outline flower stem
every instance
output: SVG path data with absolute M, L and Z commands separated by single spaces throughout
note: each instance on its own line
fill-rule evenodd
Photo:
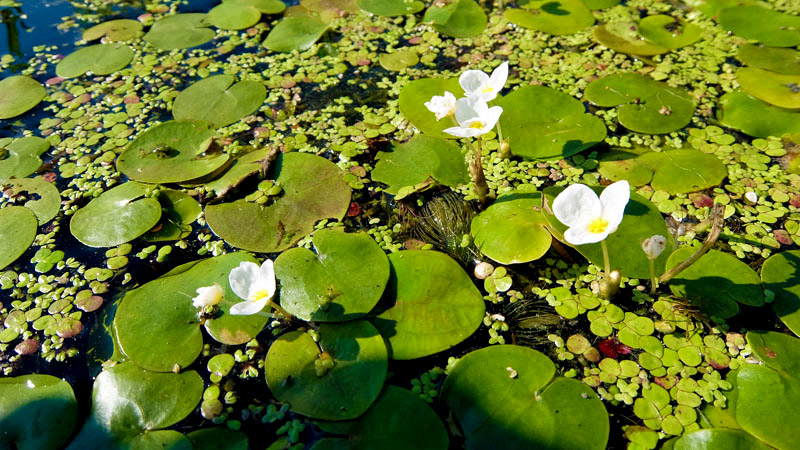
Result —
M 602 249 L 604 262 L 605 278 L 610 281 L 611 272 L 610 265 L 610 261 L 608 249 L 605 240 L 601 240 L 601 247 Z
M 478 143 L 477 147 L 468 140 L 467 141 L 474 156 L 469 160 L 469 170 L 475 186 L 475 190 L 481 205 L 484 206 L 486 203 L 488 191 L 488 187 L 482 166 L 482 142 L 479 135 L 477 138 Z
M 651 289 L 650 291 L 651 295 L 655 295 L 658 284 L 658 281 L 655 274 L 655 260 L 653 259 L 649 259 L 650 274 L 651 282 Z
M 500 123 L 498 119 L 496 126 L 498 134 L 498 140 L 502 145 L 503 140 L 503 136 Z
M 279 305 L 271 300 L 267 300 L 267 305 L 276 310 L 281 314 L 287 319 L 290 319 L 294 317 Z
M 714 245 L 722 230 L 725 206 L 721 204 L 715 204 L 713 211 L 713 222 L 712 229 L 701 247 L 691 256 L 686 260 L 680 263 L 660 276 L 659 281 L 665 284 L 682 271 L 698 260 Z

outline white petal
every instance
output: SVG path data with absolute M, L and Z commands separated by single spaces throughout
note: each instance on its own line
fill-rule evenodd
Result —
M 465 95 L 470 96 L 480 91 L 489 81 L 489 76 L 485 73 L 479 70 L 467 70 L 460 76 L 459 81 L 462 88 L 465 92 Z
M 475 109 L 475 104 L 474 100 L 470 97 L 465 97 L 460 99 L 456 103 L 455 112 L 455 116 L 457 123 L 463 127 L 465 122 L 479 118 L 479 113 Z
M 609 233 L 615 232 L 623 218 L 625 208 L 630 198 L 630 190 L 629 183 L 625 180 L 621 180 L 610 185 L 604 189 L 599 198 L 602 209 L 602 217 L 609 223 L 608 228 Z
M 215 305 L 221 301 L 223 294 L 221 286 L 217 282 L 213 285 L 198 288 L 196 291 L 198 295 L 193 298 L 193 306 L 198 307 L 211 306 Z
M 237 303 L 231 306 L 230 310 L 230 314 L 235 315 L 250 315 L 255 314 L 261 311 L 266 305 L 268 300 L 266 297 L 258 301 L 246 301 Z
M 553 202 L 552 209 L 554 214 L 558 220 L 569 227 L 583 227 L 593 219 L 600 216 L 601 212 L 601 204 L 595 192 L 588 187 L 582 184 L 575 184 L 568 187 L 557 196 Z
M 237 267 L 231 270 L 228 281 L 231 288 L 237 296 L 243 299 L 248 299 L 251 291 L 251 287 L 256 281 L 258 277 L 259 267 L 258 265 L 252 262 L 244 261 Z
M 268 298 L 272 298 L 274 296 L 276 289 L 276 281 L 274 269 L 272 260 L 268 258 L 262 264 L 260 268 L 259 275 L 259 287 L 266 290 L 269 293 Z
M 477 135 L 477 133 L 480 133 L 480 130 L 471 128 L 464 128 L 460 127 L 451 127 L 443 130 L 443 132 L 447 133 L 453 136 L 460 137 L 472 137 Z
M 481 116 L 486 126 L 490 130 L 495 126 L 499 118 L 503 111 L 503 108 L 499 106 L 493 106 L 495 107 L 488 108 L 486 112 Z
M 508 71 L 509 65 L 507 61 L 499 66 L 492 72 L 489 83 L 491 87 L 492 87 L 498 92 L 503 89 L 508 77 Z
M 602 233 L 593 233 L 588 230 L 587 226 L 572 227 L 565 231 L 564 236 L 567 242 L 573 245 L 579 245 L 595 243 L 602 241 L 610 234 L 606 231 Z

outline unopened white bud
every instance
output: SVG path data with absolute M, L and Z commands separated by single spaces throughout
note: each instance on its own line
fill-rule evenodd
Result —
M 667 240 L 665 236 L 659 235 L 654 235 L 649 238 L 645 239 L 642 243 L 642 248 L 645 253 L 649 259 L 653 260 L 657 259 L 659 255 L 663 252 L 666 246 Z

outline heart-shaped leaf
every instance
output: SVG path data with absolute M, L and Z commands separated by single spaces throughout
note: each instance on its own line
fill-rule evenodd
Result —
M 117 43 L 113 44 L 100 44 L 81 48 L 72 53 L 59 62 L 56 67 L 56 74 L 61 77 L 66 78 L 71 78 L 80 76 L 89 73 L 96 75 L 105 75 L 113 73 L 127 66 L 132 61 L 134 54 L 132 49 L 124 44 Z
M 0 270 L 11 264 L 25 252 L 33 242 L 36 235 L 38 224 L 35 214 L 30 209 L 20 206 L 7 206 L 0 209 L 0 240 L 3 244 L 0 248 Z
M 746 44 L 739 47 L 737 58 L 743 63 L 749 66 L 788 75 L 800 75 L 800 51 L 789 48 L 778 48 L 768 47 L 761 45 Z
M 243 2 L 229 1 L 224 1 L 211 9 L 208 14 L 208 21 L 213 25 L 219 28 L 230 30 L 241 30 L 252 26 L 259 22 L 262 13 L 256 8 Z
M 701 39 L 703 29 L 696 25 L 690 23 L 686 23 L 672 16 L 666 15 L 652 15 L 641 20 L 639 24 L 639 32 L 644 38 L 652 43 L 665 48 L 674 49 L 690 45 Z
M 629 54 L 647 56 L 660 54 L 669 52 L 668 48 L 662 47 L 648 41 L 641 37 L 638 32 L 638 28 L 634 22 L 618 21 L 595 26 L 593 29 L 593 35 L 596 41 L 605 46 L 618 52 Z
M 363 10 L 376 15 L 388 17 L 399 16 L 409 14 L 413 14 L 422 10 L 425 5 L 421 1 L 411 0 L 356 0 L 357 6 Z
M 21 76 L 17 75 L 0 80 L 0 92 L 4 93 L 0 99 L 0 119 L 6 119 L 18 116 L 26 112 L 36 106 L 43 99 L 46 94 L 46 89 L 37 81 L 27 76 Z
M 736 72 L 736 76 L 742 90 L 759 99 L 776 106 L 783 108 L 791 109 L 800 108 L 800 75 L 792 75 L 780 74 L 757 68 L 747 67 L 743 67 Z
M 82 36 L 84 40 L 89 41 L 99 39 L 103 37 L 112 42 L 132 40 L 140 36 L 143 28 L 142 23 L 136 20 L 126 19 L 115 19 L 98 24 L 84 31 Z
M 720 122 L 727 126 L 737 129 L 751 136 L 757 137 L 782 136 L 787 134 L 800 132 L 800 113 L 794 111 L 772 106 L 745 93 L 734 91 L 723 95 L 719 101 L 720 109 L 718 113 Z
M 256 111 L 263 103 L 266 96 L 266 89 L 262 83 L 251 81 L 243 81 L 233 84 L 235 78 L 231 75 L 217 75 L 198 81 L 180 93 L 176 98 L 173 105 L 173 114 L 176 120 L 183 121 L 205 121 L 216 127 L 220 127 L 234 122 Z
M 765 45 L 777 47 L 792 47 L 800 45 L 800 17 L 793 15 L 753 5 L 744 5 L 730 8 L 726 8 L 719 11 L 718 20 L 723 29 L 730 31 L 739 36 L 749 39 L 754 39 Z
M 215 31 L 207 27 L 211 25 L 208 19 L 208 15 L 200 13 L 190 13 L 186 14 L 177 14 L 164 17 L 155 22 L 148 32 L 144 35 L 144 39 L 157 48 L 164 50 L 180 49 L 193 47 L 201 45 L 211 40 L 215 35 Z
M 722 428 L 716 429 L 704 429 L 691 432 L 683 435 L 674 441 L 672 448 L 675 450 L 704 450 L 725 449 L 748 450 L 768 450 L 771 448 L 751 435 L 741 430 Z
M 506 9 L 503 15 L 509 21 L 522 27 L 539 31 L 558 36 L 574 34 L 594 24 L 595 20 L 590 10 L 579 0 L 533 0 L 525 3 L 524 9 Z
M 227 450 L 246 450 L 250 449 L 247 435 L 241 432 L 232 430 L 223 426 L 200 429 L 187 434 L 187 438 L 192 442 L 195 450 L 215 450 L 223 448 Z
M 267 156 L 269 149 L 263 149 L 251 152 L 234 160 L 221 177 L 207 183 L 206 187 L 214 192 L 218 197 L 222 197 L 230 190 L 238 185 L 247 178 L 263 169 L 263 161 Z
M 308 49 L 312 45 L 324 34 L 328 27 L 328 25 L 314 18 L 305 16 L 293 16 L 282 19 L 270 32 L 263 44 L 268 49 L 279 52 L 290 52 L 294 50 L 302 51 Z
M 443 79 L 439 78 L 425 78 L 412 81 L 401 90 L 399 97 L 399 108 L 404 117 L 423 133 L 433 136 L 452 139 L 454 136 L 444 133 L 443 130 L 453 126 L 452 118 L 444 118 L 438 121 L 435 116 L 424 104 L 429 101 L 435 96 L 443 96 L 446 90 L 458 98 L 463 96 L 464 92 L 459 83 L 458 78 Z
M 800 251 L 793 250 L 775 254 L 768 258 L 762 266 L 760 275 L 765 287 L 775 294 L 775 298 L 771 305 L 774 311 L 785 325 L 797 335 L 800 335 Z
M 162 208 L 162 216 L 160 221 L 154 229 L 143 235 L 143 239 L 149 242 L 156 242 L 181 239 L 187 237 L 192 231 L 191 225 L 198 217 L 201 213 L 202 209 L 197 201 L 187 194 L 181 191 L 170 189 L 159 190 L 158 200 Z
M 55 217 L 60 209 L 61 205 L 61 198 L 58 190 L 53 183 L 47 182 L 41 177 L 35 178 L 25 178 L 11 179 L 4 184 L 9 187 L 11 196 L 26 195 L 29 199 L 24 204 L 25 207 L 33 211 L 39 224 L 45 224 Z
M 10 178 L 23 178 L 35 172 L 42 164 L 40 156 L 50 148 L 50 143 L 39 137 L 30 136 L 21 138 L 0 138 L 0 155 L 5 154 L 5 158 L 0 158 L 0 182 L 4 182 Z
M 488 19 L 482 7 L 477 4 L 474 0 L 457 0 L 443 7 L 435 6 L 429 7 L 424 16 L 422 21 L 431 23 L 434 29 L 445 35 L 456 38 L 466 38 L 475 37 L 481 34 L 486 28 Z
M 394 144 L 391 152 L 379 152 L 377 156 L 378 162 L 372 173 L 372 180 L 390 185 L 385 191 L 395 195 L 404 187 L 414 186 L 431 178 L 444 185 L 454 187 L 469 183 L 469 176 L 467 166 L 460 147 L 448 140 L 421 134 L 413 137 L 409 142 L 402 144 Z

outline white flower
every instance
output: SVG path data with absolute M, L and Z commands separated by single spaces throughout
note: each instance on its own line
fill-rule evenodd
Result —
M 459 82 L 467 97 L 475 96 L 479 97 L 488 102 L 495 99 L 504 86 L 508 76 L 508 62 L 504 62 L 494 70 L 490 76 L 479 70 L 467 70 L 459 77 Z
M 266 259 L 260 267 L 256 264 L 252 262 L 243 262 L 237 267 L 232 270 L 229 275 L 229 283 L 232 290 L 245 301 L 232 305 L 229 312 L 234 315 L 251 315 L 260 312 L 276 292 L 276 283 L 272 260 Z
M 450 91 L 445 91 L 444 96 L 433 96 L 429 102 L 424 103 L 427 109 L 434 113 L 437 121 L 443 118 L 451 115 L 455 113 L 456 103 L 456 98 Z
M 223 295 L 223 291 L 221 287 L 218 283 L 214 283 L 213 285 L 199 288 L 196 291 L 198 295 L 192 299 L 194 307 L 201 308 L 205 306 L 211 306 L 215 305 L 221 301 Z
M 564 234 L 565 239 L 572 245 L 580 245 L 600 242 L 616 230 L 623 218 L 625 208 L 630 198 L 630 189 L 627 181 L 621 180 L 608 186 L 601 194 L 599 198 L 595 192 L 587 186 L 580 184 L 571 185 L 559 194 L 554 200 L 552 209 L 557 219 L 569 227 Z
M 490 131 L 494 127 L 503 111 L 502 107 L 496 106 L 490 108 L 486 102 L 481 98 L 476 96 L 459 99 L 456 103 L 456 107 L 455 116 L 458 126 L 445 129 L 444 132 L 458 137 L 472 137 L 482 135 Z
M 642 248 L 645 253 L 649 259 L 653 260 L 657 259 L 660 254 L 665 250 L 667 240 L 665 236 L 659 235 L 654 235 L 649 238 L 645 239 L 642 243 Z

